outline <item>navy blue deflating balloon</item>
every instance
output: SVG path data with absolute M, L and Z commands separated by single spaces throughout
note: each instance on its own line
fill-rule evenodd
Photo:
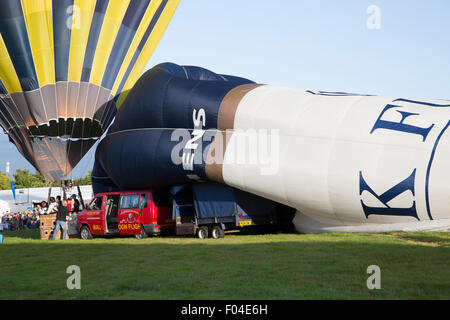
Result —
M 183 67 L 170 63 L 165 63 L 154 67 L 143 75 L 130 92 L 119 110 L 114 123 L 110 129 L 111 133 L 129 129 L 144 128 L 194 128 L 193 115 L 194 110 L 205 109 L 206 121 L 204 129 L 217 128 L 217 119 L 220 106 L 227 93 L 239 85 L 253 83 L 249 80 L 237 77 L 216 74 L 208 70 L 197 67 Z
M 205 161 L 208 147 L 216 133 L 218 113 L 223 99 L 231 90 L 240 85 L 253 83 L 252 81 L 234 76 L 220 75 L 199 67 L 184 67 L 170 63 L 163 63 L 146 72 L 139 80 L 130 92 L 117 114 L 108 134 L 98 146 L 92 181 L 94 193 L 131 189 L 162 188 L 184 184 L 189 184 L 197 178 L 206 180 Z M 200 139 L 193 139 L 193 128 L 200 129 Z M 191 150 L 186 149 L 189 140 L 198 147 Z M 200 109 L 204 109 L 204 116 L 200 122 Z
M 98 161 L 95 161 L 93 169 L 91 176 L 91 181 L 94 194 L 96 194 L 108 192 L 118 191 L 119 189 L 104 170 L 101 166 Z
M 185 150 L 187 140 L 192 133 L 192 129 L 179 132 L 169 129 L 138 129 L 125 131 L 108 135 L 99 144 L 96 155 L 95 176 L 101 176 L 93 180 L 94 194 L 107 189 L 108 182 L 107 178 L 110 178 L 111 188 L 117 187 L 119 190 L 165 188 L 171 186 L 184 184 L 192 182 L 192 176 L 196 176 L 200 179 L 206 179 L 205 164 L 204 156 L 207 152 L 211 141 L 199 140 L 199 147 L 195 150 Z M 189 171 L 183 165 L 183 152 L 188 155 L 192 153 L 195 158 L 194 164 Z

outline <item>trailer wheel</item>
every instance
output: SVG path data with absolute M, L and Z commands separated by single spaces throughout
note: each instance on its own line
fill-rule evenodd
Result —
M 219 226 L 214 226 L 211 231 L 211 234 L 212 238 L 216 239 L 223 238 L 225 233 L 223 229 Z
M 208 229 L 207 227 L 200 227 L 197 232 L 197 237 L 200 239 L 204 239 L 208 238 L 209 234 Z
M 80 231 L 80 235 L 81 239 L 85 240 L 89 240 L 93 239 L 92 233 L 91 232 L 88 226 L 83 226 Z

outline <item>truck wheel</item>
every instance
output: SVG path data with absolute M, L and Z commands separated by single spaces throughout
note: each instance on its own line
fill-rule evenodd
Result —
M 211 234 L 212 238 L 216 239 L 223 238 L 224 236 L 224 230 L 219 226 L 214 226 L 211 231 Z
M 83 226 L 80 231 L 80 235 L 81 239 L 85 240 L 89 240 L 93 239 L 92 233 L 91 232 L 88 226 Z
M 141 233 L 136 235 L 135 234 L 136 239 L 140 240 L 144 239 L 148 237 L 148 235 L 145 231 L 143 226 L 141 224 Z
M 200 239 L 204 239 L 208 238 L 209 234 L 208 233 L 208 228 L 206 227 L 200 227 L 197 232 L 197 237 Z

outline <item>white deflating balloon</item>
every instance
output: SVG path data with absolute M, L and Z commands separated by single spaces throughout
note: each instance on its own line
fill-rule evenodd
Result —
M 450 220 L 450 101 L 395 98 L 293 89 L 266 85 L 256 87 L 234 100 L 236 111 L 234 115 L 234 126 L 226 144 L 221 178 L 227 184 L 269 198 L 297 209 L 298 213 L 294 222 L 300 232 L 328 232 L 332 231 L 379 232 L 398 230 L 449 230 Z

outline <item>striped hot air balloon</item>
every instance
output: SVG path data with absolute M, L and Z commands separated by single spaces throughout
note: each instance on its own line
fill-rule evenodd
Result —
M 45 178 L 52 181 L 64 179 L 102 135 L 114 118 L 117 108 L 138 79 L 169 23 L 180 0 L 1 0 L 0 5 L 0 124 L 21 153 Z

